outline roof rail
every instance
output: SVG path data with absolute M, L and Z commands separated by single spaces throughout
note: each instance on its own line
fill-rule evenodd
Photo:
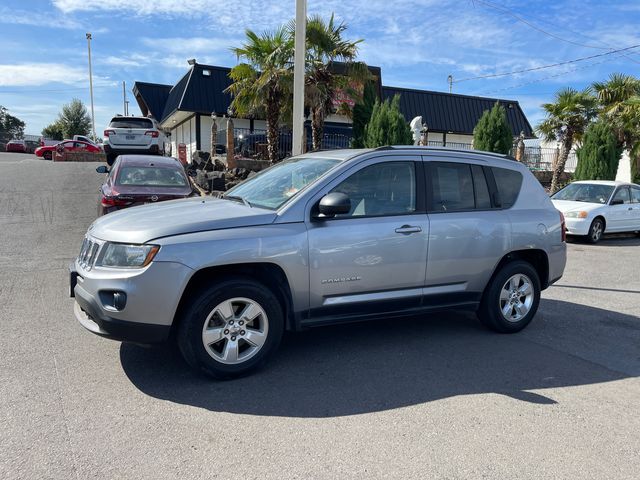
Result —
M 420 150 L 444 152 L 471 153 L 485 155 L 500 158 L 510 158 L 509 155 L 472 149 L 461 149 L 445 147 L 406 145 L 408 146 L 385 146 L 376 148 L 375 151 L 396 150 Z

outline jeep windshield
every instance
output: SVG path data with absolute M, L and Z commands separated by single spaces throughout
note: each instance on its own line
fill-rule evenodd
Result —
M 564 200 L 603 204 L 607 203 L 614 189 L 614 186 L 608 185 L 585 183 L 572 183 L 552 196 L 552 200 Z
M 329 159 L 313 157 L 298 157 L 280 163 L 263 171 L 254 177 L 231 189 L 223 197 L 240 199 L 252 206 L 274 210 L 279 208 L 303 189 L 314 182 L 331 168 L 341 161 L 337 159 Z

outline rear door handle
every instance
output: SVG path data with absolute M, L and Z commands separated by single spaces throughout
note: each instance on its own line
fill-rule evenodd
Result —
M 421 227 L 418 226 L 404 225 L 400 227 L 395 229 L 395 233 L 406 234 L 417 233 L 422 231 Z

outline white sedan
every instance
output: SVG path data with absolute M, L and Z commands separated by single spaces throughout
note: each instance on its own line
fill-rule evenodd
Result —
M 563 213 L 566 223 L 566 232 L 570 235 L 585 236 L 590 243 L 597 243 L 604 233 L 625 232 L 640 232 L 640 185 L 615 181 L 593 181 L 579 181 L 571 183 L 553 195 L 551 199 L 556 208 Z

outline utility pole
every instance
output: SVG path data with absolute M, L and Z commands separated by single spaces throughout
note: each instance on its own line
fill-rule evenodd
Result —
M 452 92 L 453 76 L 452 75 L 448 75 L 447 79 L 449 86 L 449 93 L 453 93 Z
M 125 81 L 122 81 L 123 95 L 123 115 L 126 116 L 127 116 L 127 108 L 126 89 L 126 85 Z
M 90 91 L 91 107 L 92 129 L 93 136 L 93 140 L 96 141 L 97 137 L 95 127 L 94 102 L 93 96 L 92 75 L 91 49 L 91 43 L 92 37 L 91 33 L 86 33 L 86 37 L 88 45 L 88 50 L 89 72 Z
M 293 122 L 292 155 L 298 155 L 303 153 L 304 131 L 304 83 L 305 79 L 306 35 L 306 0 L 296 0 L 296 16 L 294 54 L 294 82 L 293 105 Z

